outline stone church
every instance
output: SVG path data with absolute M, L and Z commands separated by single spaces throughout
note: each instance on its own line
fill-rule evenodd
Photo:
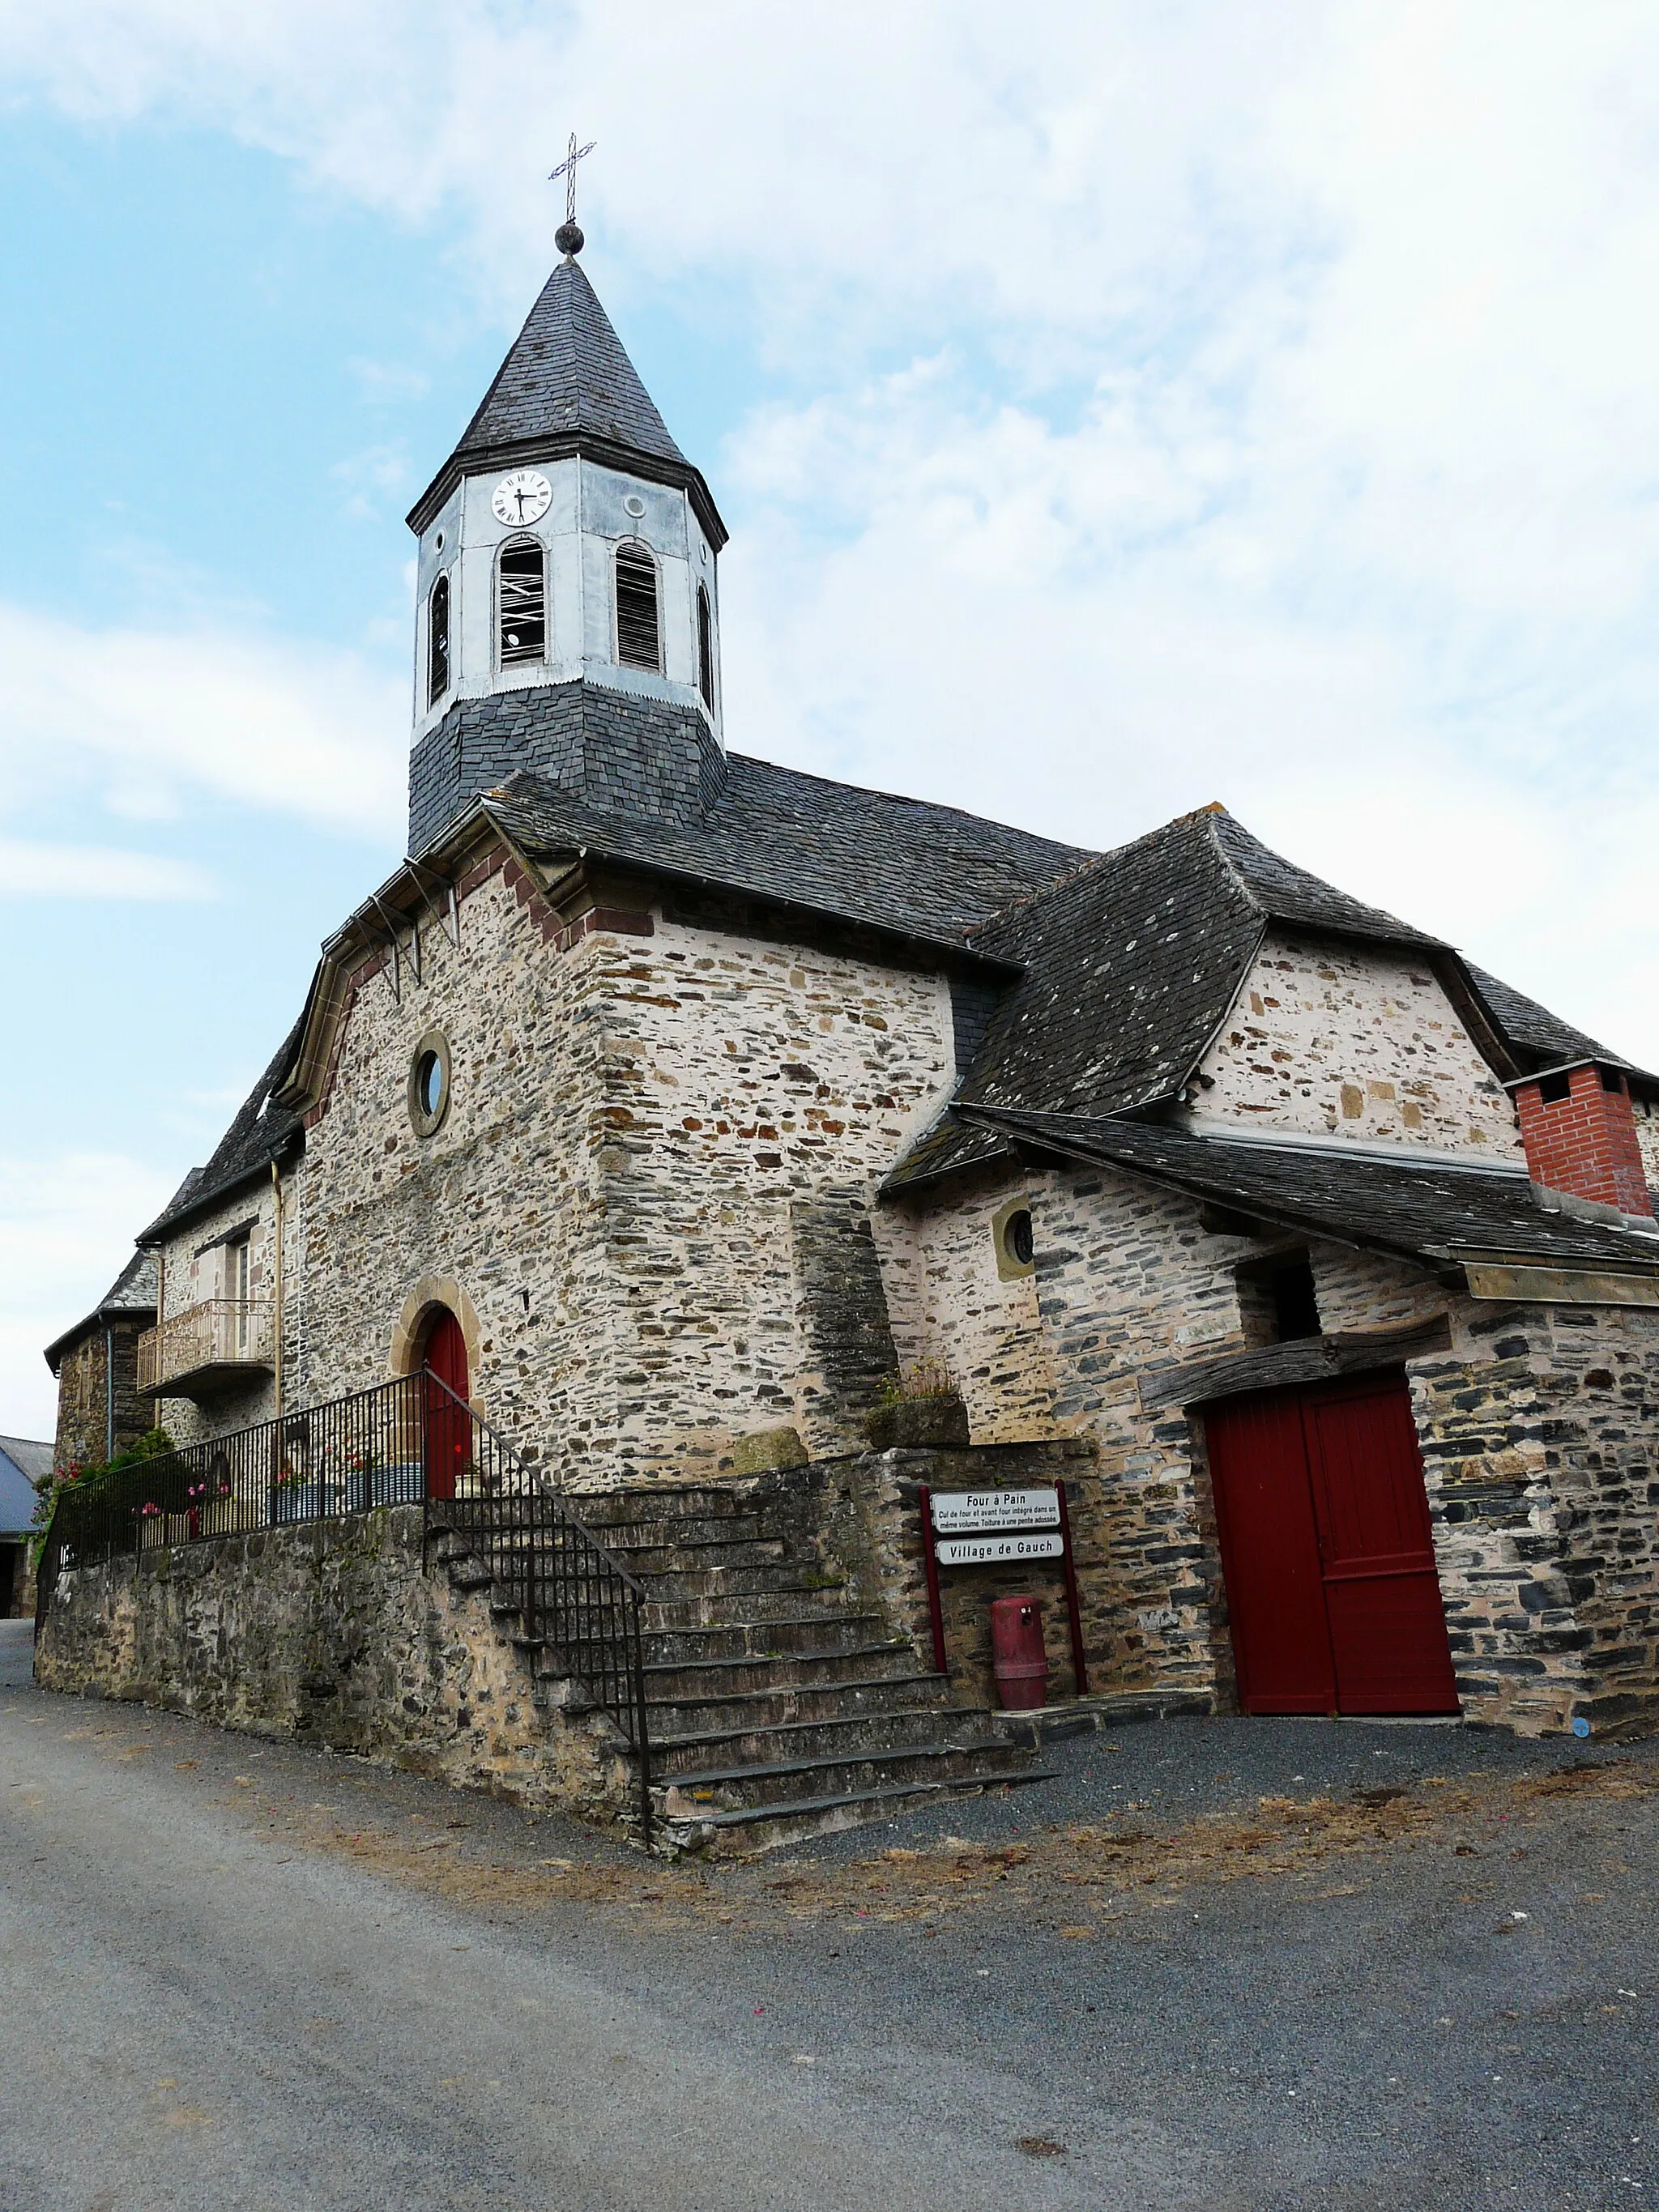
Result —
M 1098 1711 L 1449 1712 L 1530 1730 L 1638 1726 L 1659 1695 L 1654 1403 L 1659 1394 L 1659 1081 L 1413 927 L 1322 883 L 1212 804 L 1104 854 L 728 750 L 722 705 L 720 510 L 645 391 L 573 249 L 556 266 L 471 422 L 408 518 L 419 547 L 408 858 L 328 939 L 301 1012 L 216 1151 L 137 1241 L 157 1264 L 139 1381 L 175 1441 L 206 1444 L 431 1368 L 653 1584 L 657 1748 L 684 1744 L 666 1811 L 785 1834 L 784 1808 L 860 1808 L 1006 1771 L 1017 1748 L 989 1728 L 988 1600 L 1012 1590 L 1042 1601 L 1053 1699 L 1080 1723 Z M 1079 1640 L 1054 1559 L 936 1569 L 924 1556 L 927 1494 L 1060 1484 L 1068 1508 Z M 473 1654 L 473 1675 L 423 1707 L 424 1755 L 440 1770 L 507 1787 L 530 1752 L 512 1734 L 513 1680 Z M 264 1719 L 343 1735 L 349 1666 L 313 1620 L 321 1684 Z M 61 1680 L 98 1676 L 98 1632 L 45 1638 Z M 351 1726 L 385 1744 L 394 1685 L 385 1676 Z M 164 1658 L 131 1656 L 118 1682 L 169 1696 Z

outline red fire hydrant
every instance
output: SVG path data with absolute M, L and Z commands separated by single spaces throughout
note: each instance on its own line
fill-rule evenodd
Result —
M 1042 1708 L 1048 1701 L 1048 1671 L 1040 1602 L 1030 1596 L 1012 1595 L 993 1600 L 990 1611 L 994 1674 L 1000 1705 L 1006 1711 L 1027 1711 Z

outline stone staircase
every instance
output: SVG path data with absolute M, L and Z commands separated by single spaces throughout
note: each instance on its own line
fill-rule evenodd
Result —
M 659 1841 L 669 1849 L 738 1854 L 759 1851 L 1000 1784 L 1041 1778 L 1029 1752 L 994 1730 L 987 1711 L 955 1701 L 945 1678 L 921 1667 L 910 1642 L 894 1638 L 883 1615 L 866 1605 L 803 1517 L 794 1492 L 757 1484 L 632 1490 L 574 1500 L 595 1537 L 645 1585 L 645 1661 L 653 1810 Z M 544 1684 L 568 1672 L 557 1650 L 522 1633 L 521 1595 L 501 1576 L 489 1601 Z M 450 1539 L 452 1573 L 464 1563 Z

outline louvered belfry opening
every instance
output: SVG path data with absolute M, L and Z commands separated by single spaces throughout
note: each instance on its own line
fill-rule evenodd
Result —
M 712 715 L 714 708 L 714 688 L 712 617 L 709 598 L 706 586 L 699 584 L 697 595 L 698 665 L 699 687 L 704 704 Z
M 448 689 L 450 657 L 449 637 L 450 613 L 450 588 L 447 574 L 440 575 L 431 589 L 428 608 L 428 703 L 435 703 Z
M 617 643 L 618 665 L 658 672 L 660 668 L 660 644 L 656 562 L 647 547 L 631 543 L 620 545 L 616 555 Z
M 503 665 L 544 659 L 546 644 L 545 566 L 543 547 L 535 540 L 510 542 L 501 551 L 499 564 L 499 658 Z

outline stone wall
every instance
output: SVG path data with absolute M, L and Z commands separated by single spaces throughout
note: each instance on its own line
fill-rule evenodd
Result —
M 155 1424 L 150 1401 L 137 1393 L 137 1346 L 141 1329 L 139 1322 L 116 1321 L 107 1327 L 97 1325 L 61 1356 L 58 1370 L 58 1395 L 53 1462 L 58 1468 L 101 1463 L 108 1457 L 112 1410 L 115 1452 L 124 1449 Z M 109 1382 L 112 1349 L 113 1376 L 112 1400 Z
M 671 915 L 614 965 L 605 1004 L 604 1187 L 606 1254 L 618 1358 L 618 1471 L 624 1475 L 712 1472 L 731 1437 L 784 1422 L 796 1425 L 813 1455 L 844 1450 L 857 1401 L 840 1409 L 822 1391 L 823 1364 L 796 1325 L 800 1210 L 869 1187 L 937 1109 L 955 1067 L 950 997 L 946 978 L 810 943 L 792 944 Z
M 1040 1439 L 1054 1434 L 1055 1383 L 1048 1342 L 1042 1326 L 1036 1273 L 1012 1273 L 1000 1252 L 997 1226 L 1008 1210 L 1028 1198 L 1024 1176 L 1002 1170 L 963 1178 L 925 1206 L 889 1206 L 878 1209 L 875 1224 L 896 1346 L 903 1366 L 932 1360 L 945 1367 L 967 1406 L 973 1443 L 987 1444 Z
M 1219 1035 L 1200 1066 L 1193 1103 L 1200 1116 L 1280 1129 L 1522 1157 L 1513 1109 L 1497 1076 L 1480 1055 L 1440 983 L 1426 964 L 1375 948 L 1314 943 L 1271 931 Z
M 590 1817 L 613 1818 L 630 1807 L 629 1773 L 602 1717 L 537 1707 L 528 1669 L 494 1627 L 483 1597 L 453 1589 L 443 1572 L 422 1572 L 421 1509 L 401 1506 L 346 1520 L 227 1536 L 69 1572 L 60 1580 L 35 1654 L 36 1680 L 50 1690 L 140 1701 L 257 1735 L 301 1737 L 537 1807 L 558 1805 Z
M 1583 1713 L 1598 1728 L 1629 1725 L 1659 1711 L 1659 1316 L 1648 1310 L 1458 1303 L 1452 1308 L 1453 1344 L 1448 1355 L 1414 1363 L 1410 1373 L 1453 1651 L 1465 1708 L 1532 1732 Z

